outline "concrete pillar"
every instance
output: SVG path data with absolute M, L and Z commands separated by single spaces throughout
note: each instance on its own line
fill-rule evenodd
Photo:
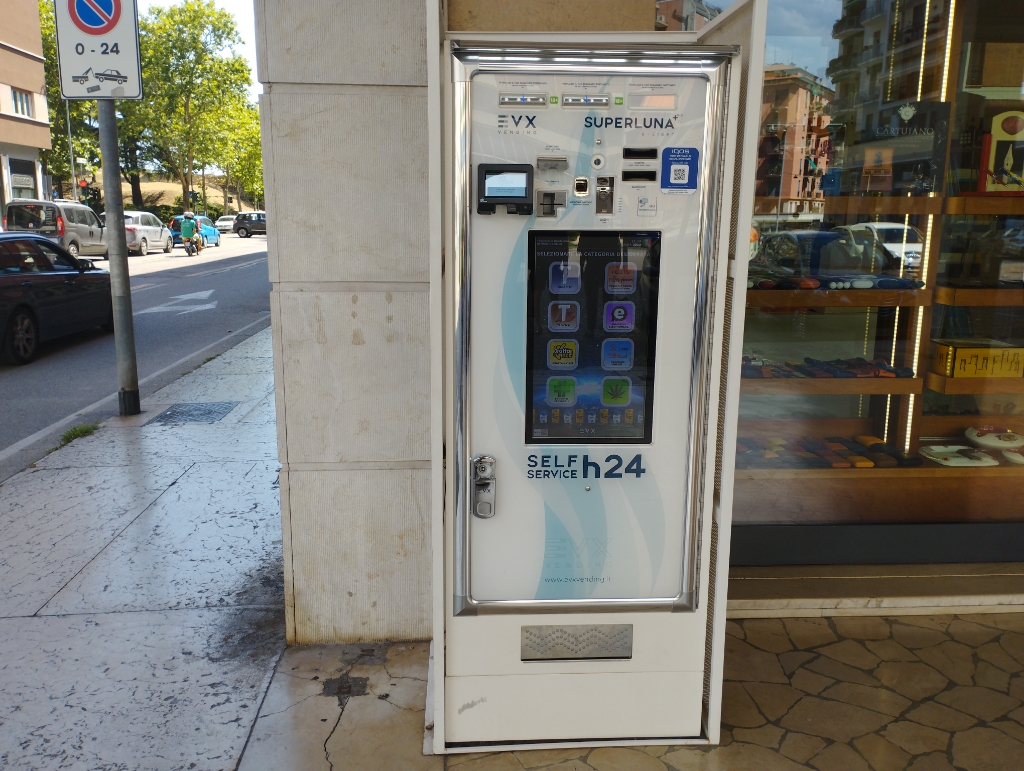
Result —
M 301 4 L 256 0 L 259 80 L 265 85 L 261 102 L 279 444 L 288 639 L 292 644 L 426 638 L 431 635 L 430 456 L 430 339 L 428 245 L 426 3 L 420 0 L 377 3 L 313 0 Z

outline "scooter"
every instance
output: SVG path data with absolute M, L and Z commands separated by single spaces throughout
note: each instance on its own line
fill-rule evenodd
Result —
M 199 251 L 193 239 L 189 238 L 182 238 L 184 250 L 187 256 L 191 256 L 195 255 Z

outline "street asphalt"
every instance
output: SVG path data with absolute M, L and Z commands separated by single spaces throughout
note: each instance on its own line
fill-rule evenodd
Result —
M 191 259 L 177 246 L 171 254 L 158 253 L 129 257 L 138 370 L 143 398 L 199 364 L 269 325 L 269 284 L 265 235 L 244 239 L 225 233 L 220 247 L 210 247 Z M 96 403 L 118 391 L 113 335 L 97 329 L 44 343 L 36 360 L 24 367 L 0 363 L 0 482 L 41 457 L 70 425 L 103 420 L 118 413 L 116 397 L 96 407 Z

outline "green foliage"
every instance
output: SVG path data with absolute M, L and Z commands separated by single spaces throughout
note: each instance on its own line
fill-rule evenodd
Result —
M 96 122 L 96 110 L 94 101 L 71 101 L 66 103 L 61 96 L 57 53 L 53 0 L 39 0 L 39 8 L 45 65 L 46 95 L 50 120 L 52 149 L 42 151 L 42 160 L 49 174 L 64 182 L 62 194 L 70 196 L 71 172 L 68 145 L 68 110 L 70 113 L 74 156 L 87 158 L 90 171 L 99 168 L 98 128 Z M 76 171 L 81 172 L 81 166 Z
M 250 81 L 248 63 L 233 50 L 240 41 L 233 15 L 217 8 L 212 0 L 185 0 L 168 8 L 155 7 L 139 21 L 146 97 L 136 118 L 145 128 L 155 162 L 181 182 L 183 194 L 194 187 L 192 177 L 194 169 L 222 163 L 228 154 L 232 125 L 238 114 L 248 108 L 247 91 Z
M 260 124 L 258 109 L 252 105 L 248 105 L 236 113 L 231 133 L 230 148 L 227 155 L 227 163 L 233 177 L 239 182 L 258 208 L 264 196 Z

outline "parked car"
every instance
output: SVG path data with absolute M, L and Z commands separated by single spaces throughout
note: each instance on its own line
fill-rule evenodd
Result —
M 233 226 L 234 232 L 244 239 L 254 234 L 266 234 L 266 213 L 261 211 L 239 213 L 235 218 Z
M 902 223 L 888 222 L 874 222 L 845 226 L 858 240 L 867 239 L 873 240 L 879 243 L 897 258 L 901 260 L 906 268 L 920 268 L 924 247 L 923 243 L 924 239 L 920 232 L 915 228 Z
M 141 211 L 125 211 L 124 215 L 127 246 L 129 250 L 145 256 L 151 248 L 157 249 L 162 248 L 165 253 L 171 253 L 174 243 L 170 230 L 153 214 Z M 101 215 L 102 222 L 106 226 L 105 215 Z
M 222 235 L 208 217 L 197 215 L 196 219 L 199 224 L 199 228 L 202 241 L 204 247 L 209 245 L 220 246 L 221 244 Z M 182 245 L 180 228 L 181 226 L 182 215 L 178 215 L 172 219 L 170 230 L 174 245 Z
M 81 255 L 95 255 L 105 258 L 107 253 L 107 233 L 95 212 L 84 204 L 62 199 L 51 201 L 24 199 L 16 199 L 7 204 L 4 214 L 3 227 L 5 231 L 38 233 L 58 244 L 74 257 Z
M 787 275 L 802 277 L 857 274 L 876 274 L 899 275 L 899 263 L 896 257 L 875 240 L 862 241 L 849 232 L 850 228 L 842 227 L 829 231 L 791 231 L 767 234 L 762 241 L 761 253 L 768 263 L 778 268 Z
M 235 219 L 235 215 L 226 215 L 217 219 L 214 224 L 218 231 L 222 233 L 233 231 L 233 226 Z
M 112 332 L 113 323 L 109 273 L 96 267 L 91 260 L 75 257 L 44 235 L 21 232 L 0 233 L 0 328 L 3 332 L 2 345 L 3 357 L 17 364 L 27 364 L 37 355 L 39 342 L 98 326 Z

